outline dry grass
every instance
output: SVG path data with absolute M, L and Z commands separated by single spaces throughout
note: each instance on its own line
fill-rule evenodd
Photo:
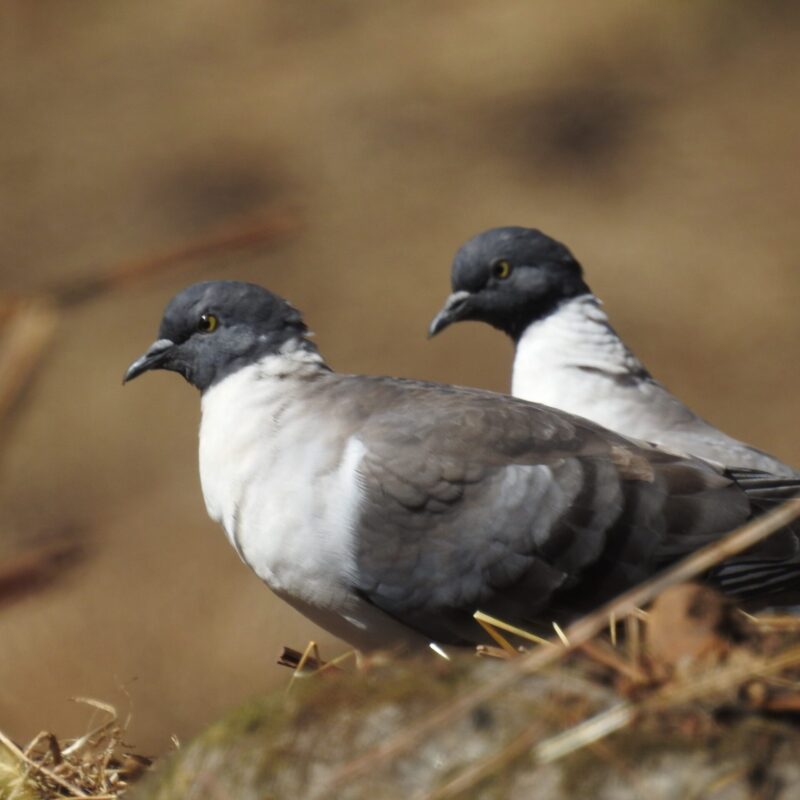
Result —
M 538 720 L 503 747 L 456 775 L 424 800 L 439 800 L 459 796 L 519 757 L 527 754 L 537 763 L 552 763 L 587 747 L 612 767 L 613 753 L 602 746 L 602 740 L 638 722 L 655 719 L 662 729 L 696 729 L 706 723 L 710 712 L 724 710 L 745 714 L 792 717 L 800 712 L 800 627 L 797 617 L 790 616 L 759 619 L 734 610 L 747 630 L 747 641 L 735 647 L 728 642 L 714 641 L 702 658 L 677 660 L 679 664 L 666 664 L 648 654 L 641 656 L 636 664 L 600 637 L 582 646 L 571 666 L 594 676 L 594 680 L 613 685 L 620 695 L 620 701 L 603 712 L 576 722 L 549 738 L 539 739 L 540 724 Z M 685 628 L 695 626 L 697 621 L 687 618 L 658 622 L 669 625 L 675 636 L 679 657 Z M 691 586 L 674 587 L 681 592 L 693 591 Z M 710 627 L 706 632 L 710 639 L 716 632 Z
M 149 768 L 152 759 L 129 752 L 123 740 L 129 720 L 121 721 L 114 707 L 89 698 L 75 698 L 76 702 L 88 705 L 105 718 L 78 739 L 59 740 L 53 733 L 42 731 L 24 748 L 19 746 L 0 731 L 0 797 L 4 800 L 47 800 L 54 798 L 92 798 L 96 800 L 114 800 L 122 796 L 129 785 Z
M 585 748 L 611 760 L 613 753 L 604 749 L 603 739 L 644 720 L 655 721 L 666 728 L 702 725 L 709 712 L 727 708 L 743 713 L 795 718 L 800 711 L 800 621 L 794 616 L 754 617 L 735 608 L 731 602 L 707 588 L 683 582 L 762 539 L 800 515 L 800 502 L 793 500 L 625 594 L 564 630 L 556 627 L 552 640 L 544 640 L 479 612 L 476 616 L 498 645 L 479 652 L 507 660 L 507 669 L 492 683 L 470 690 L 371 752 L 341 767 L 329 789 L 348 783 L 417 745 L 423 736 L 514 686 L 516 679 L 569 658 L 571 666 L 602 685 L 614 687 L 620 701 L 596 715 L 571 720 L 561 731 L 541 739 L 539 721 L 520 731 L 511 741 L 457 774 L 427 799 L 434 800 L 457 796 L 525 754 L 538 763 L 551 763 Z M 103 719 L 78 739 L 61 741 L 50 732 L 42 732 L 23 748 L 0 732 L 0 797 L 4 800 L 35 800 L 67 797 L 111 800 L 122 796 L 130 784 L 150 767 L 150 759 L 130 752 L 123 741 L 129 720 L 121 720 L 114 706 L 79 697 Z M 306 677 L 339 667 L 350 654 L 326 664 L 312 641 L 303 653 L 285 650 L 281 662 L 295 667 L 289 688 L 301 673 Z M 506 637 L 506 633 L 533 644 L 527 652 Z M 639 607 L 651 603 L 649 613 Z

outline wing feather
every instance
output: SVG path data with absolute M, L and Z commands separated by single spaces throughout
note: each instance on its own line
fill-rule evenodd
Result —
M 478 608 L 521 624 L 569 618 L 611 597 L 678 558 L 732 530 L 787 494 L 786 483 L 761 474 L 735 476 L 714 465 L 626 439 L 589 422 L 542 406 L 478 390 L 383 378 L 330 376 L 335 385 L 323 401 L 343 411 L 366 450 L 359 467 L 362 497 L 355 526 L 356 593 L 402 622 L 439 641 L 475 641 L 477 628 L 471 616 Z M 796 581 L 798 533 L 790 530 L 747 556 L 753 562 L 741 572 L 717 574 L 732 587 L 754 589 Z M 762 569 L 765 561 L 774 564 L 788 557 L 788 569 Z

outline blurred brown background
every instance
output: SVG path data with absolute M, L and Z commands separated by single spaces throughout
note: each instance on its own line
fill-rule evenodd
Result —
M 152 341 L 164 304 L 180 287 L 200 278 L 235 277 L 257 281 L 288 297 L 305 312 L 331 365 L 343 371 L 389 373 L 504 389 L 508 385 L 511 345 L 491 329 L 465 324 L 428 343 L 425 328 L 449 289 L 449 260 L 464 238 L 499 224 L 535 225 L 566 242 L 581 260 L 616 325 L 658 377 L 720 427 L 800 465 L 796 409 L 800 383 L 798 143 L 800 139 L 800 18 L 791 2 L 709 0 L 693 3 L 452 1 L 428 2 L 209 0 L 127 3 L 6 0 L 0 28 L 0 287 L 5 302 L 61 292 L 38 326 L 45 344 L 42 362 L 22 351 L 9 382 L 24 389 L 0 427 L 0 566 L 81 535 L 83 558 L 56 564 L 58 577 L 33 592 L 26 585 L 0 605 L 0 729 L 22 741 L 45 727 L 64 737 L 83 732 L 89 713 L 68 698 L 87 694 L 134 713 L 129 738 L 144 753 L 164 750 L 172 733 L 184 739 L 239 699 L 289 678 L 274 662 L 281 643 L 301 647 L 318 635 L 328 656 L 342 649 L 275 599 L 241 563 L 204 511 L 196 467 L 197 395 L 174 375 L 159 374 L 121 389 L 122 370 Z M 73 287 L 142 260 L 153 269 L 136 279 L 82 295 Z M 234 246 L 241 231 L 258 230 L 249 247 Z

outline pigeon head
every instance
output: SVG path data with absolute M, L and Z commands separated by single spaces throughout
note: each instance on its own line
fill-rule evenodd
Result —
M 451 277 L 452 293 L 429 327 L 429 335 L 433 336 L 454 322 L 466 320 L 483 321 L 503 331 L 516 341 L 531 322 L 547 316 L 565 300 L 590 291 L 583 280 L 581 266 L 564 245 L 535 229 L 519 227 L 502 227 L 488 230 L 472 238 L 461 247 L 454 258 Z
M 122 382 L 130 381 L 148 370 L 161 369 L 177 372 L 202 392 L 223 378 L 267 355 L 283 353 L 292 346 L 315 351 L 314 345 L 306 339 L 307 329 L 299 312 L 286 301 L 257 285 L 238 281 L 210 281 L 192 285 L 179 293 L 168 303 L 161 322 L 157 339 L 144 354 L 130 365 Z

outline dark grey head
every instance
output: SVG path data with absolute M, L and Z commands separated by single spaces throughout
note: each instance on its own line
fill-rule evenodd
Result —
M 461 247 L 454 258 L 451 277 L 452 293 L 430 325 L 429 335 L 433 336 L 454 322 L 465 320 L 483 321 L 505 332 L 516 342 L 529 324 L 548 315 L 567 299 L 590 292 L 583 279 L 581 266 L 565 246 L 538 230 L 520 227 L 502 227 L 488 230 L 472 238 Z
M 192 285 L 175 296 L 166 307 L 156 342 L 127 369 L 123 382 L 131 380 L 148 370 L 163 369 L 177 372 L 202 392 L 221 379 L 267 355 L 279 353 L 287 343 L 292 342 L 306 349 L 315 351 L 314 345 L 306 339 L 307 329 L 299 312 L 286 301 L 258 285 L 235 281 L 210 281 Z

